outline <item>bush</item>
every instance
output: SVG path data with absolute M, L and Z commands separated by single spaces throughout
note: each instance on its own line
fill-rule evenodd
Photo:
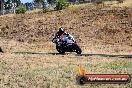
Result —
M 56 10 L 61 10 L 67 8 L 69 6 L 69 2 L 66 0 L 58 0 L 56 6 Z
M 102 4 L 104 2 L 101 0 L 96 0 L 95 3 L 98 4 Z
M 16 10 L 16 14 L 22 14 L 20 13 L 24 14 L 26 12 L 26 8 L 22 5 L 21 5 L 17 7 Z
M 124 0 L 115 0 L 118 1 L 119 3 L 123 3 Z

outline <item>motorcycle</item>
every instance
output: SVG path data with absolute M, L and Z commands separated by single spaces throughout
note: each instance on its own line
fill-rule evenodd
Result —
M 53 34 L 52 36 L 52 42 L 56 44 L 56 50 L 61 54 L 65 54 L 65 52 L 76 52 L 77 54 L 81 54 L 82 50 L 81 49 L 77 44 L 75 40 L 72 35 L 68 34 L 69 35 L 62 35 L 60 36 L 61 37 L 55 38 Z

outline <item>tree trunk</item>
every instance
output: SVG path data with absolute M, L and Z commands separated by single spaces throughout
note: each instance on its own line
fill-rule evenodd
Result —
M 3 16 L 4 14 L 4 0 L 0 0 L 0 10 L 2 14 Z
M 13 3 L 13 13 L 15 13 L 16 9 L 16 3 Z

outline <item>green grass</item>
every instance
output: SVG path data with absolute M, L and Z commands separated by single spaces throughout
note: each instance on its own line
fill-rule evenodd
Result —
M 73 68 L 69 67 L 61 67 L 57 68 L 48 68 L 42 69 L 44 68 L 39 68 L 32 70 L 30 70 L 25 73 L 25 78 L 28 79 L 33 79 L 38 76 L 42 75 L 45 76 L 54 76 L 55 75 L 59 77 L 62 77 L 66 78 L 71 76 L 72 74 L 73 76 Z
M 107 69 L 117 70 L 118 69 L 122 69 L 126 68 L 127 69 L 132 68 L 132 62 L 130 62 L 123 60 L 117 60 L 107 65 L 103 66 L 102 67 L 102 68 Z

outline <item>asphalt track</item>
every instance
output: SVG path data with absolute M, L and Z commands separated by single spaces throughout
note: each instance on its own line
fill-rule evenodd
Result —
M 132 58 L 132 55 L 119 55 L 105 54 L 74 54 L 76 56 L 86 56 L 84 57 L 90 56 L 94 56 L 107 57 L 112 57 L 125 58 Z M 14 52 L 12 53 L 19 54 L 39 54 L 44 55 L 42 54 L 47 55 L 61 55 L 63 54 L 55 53 L 46 53 L 32 52 Z M 66 55 L 70 54 L 70 53 L 66 53 L 62 55 Z M 74 53 L 71 53 L 72 54 Z

